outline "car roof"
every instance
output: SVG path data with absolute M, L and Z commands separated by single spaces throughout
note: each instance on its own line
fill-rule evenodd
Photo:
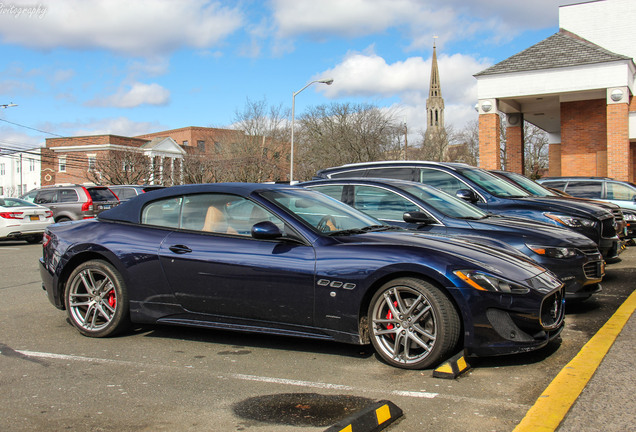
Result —
M 289 188 L 298 189 L 298 187 L 285 184 L 238 183 L 216 183 L 212 184 L 195 184 L 181 185 L 158 189 L 139 195 L 134 199 L 126 201 L 119 205 L 103 212 L 97 217 L 101 220 L 108 220 L 135 223 L 139 223 L 142 208 L 149 202 L 164 198 L 175 197 L 187 194 L 214 193 L 224 193 L 242 196 L 247 196 L 255 191 L 262 190 L 289 189 Z
M 347 183 L 371 184 L 378 185 L 386 185 L 398 187 L 402 186 L 413 185 L 420 187 L 421 186 L 430 186 L 424 183 L 401 179 L 382 178 L 366 177 L 349 177 L 345 178 L 323 179 L 318 179 L 300 183 L 300 186 L 324 184 Z
M 393 161 L 389 160 L 390 161 L 383 161 L 363 162 L 341 165 L 341 166 L 326 168 L 319 170 L 318 173 L 326 173 L 353 168 L 378 167 L 387 166 L 408 166 L 429 165 L 433 165 L 452 168 L 465 167 L 475 168 L 470 165 L 464 163 L 448 162 L 424 161 L 419 161 L 415 160 L 411 161 L 397 160 Z

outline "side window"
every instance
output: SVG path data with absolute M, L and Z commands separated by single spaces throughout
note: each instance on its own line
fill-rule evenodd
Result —
M 60 189 L 59 192 L 58 202 L 77 202 L 78 200 L 78 196 L 75 190 L 71 189 Z
M 353 170 L 342 172 L 336 173 L 329 175 L 329 178 L 345 178 L 360 177 L 364 177 L 365 173 L 368 170 L 364 169 L 361 169 L 357 170 Z
M 430 185 L 454 196 L 455 196 L 457 191 L 461 189 L 471 189 L 458 179 L 450 174 L 441 170 L 425 168 L 420 168 L 419 182 Z
M 179 228 L 191 230 L 251 236 L 251 229 L 254 224 L 265 221 L 274 222 L 283 232 L 285 224 L 275 216 L 257 204 L 242 197 L 224 194 L 198 194 L 183 197 Z
M 57 191 L 55 190 L 41 190 L 37 195 L 33 203 L 40 204 L 45 203 L 43 204 L 58 202 L 57 197 Z
M 607 199 L 621 200 L 626 201 L 633 201 L 636 197 L 636 190 L 626 185 L 620 183 L 606 182 L 607 194 Z
M 37 195 L 37 191 L 34 191 L 22 197 L 23 200 L 33 203 L 34 202 Z
M 398 179 L 413 181 L 414 180 L 413 173 L 414 169 L 411 167 L 392 167 L 388 168 L 375 168 L 369 169 L 366 176 L 371 177 L 383 178 Z
M 346 185 L 320 185 L 316 186 L 311 186 L 310 188 L 325 194 L 340 201 L 343 201 L 343 190 Z
M 403 214 L 406 212 L 417 211 L 421 210 L 415 204 L 403 197 L 391 191 L 377 187 L 369 186 L 356 186 L 354 194 L 354 207 L 359 210 L 364 212 L 373 217 L 384 220 L 403 221 Z
M 602 182 L 576 181 L 570 181 L 565 191 L 569 194 L 577 197 L 590 198 L 601 198 L 602 186 Z
M 565 191 L 565 187 L 566 183 L 565 181 L 546 181 L 541 183 L 541 185 L 545 187 L 557 189 L 563 191 Z
M 177 228 L 179 225 L 179 214 L 180 214 L 182 198 L 181 197 L 175 198 L 173 198 L 156 201 L 149 204 L 143 209 L 142 214 L 141 223 L 151 225 L 170 228 Z

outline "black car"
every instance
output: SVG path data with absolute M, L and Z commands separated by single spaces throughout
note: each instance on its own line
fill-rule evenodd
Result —
M 97 219 L 50 225 L 45 232 L 39 272 L 50 301 L 59 309 L 66 309 L 69 321 L 84 335 L 103 338 L 124 331 L 133 323 L 156 323 L 304 337 L 358 344 L 372 343 L 382 360 L 394 366 L 411 369 L 425 368 L 449 357 L 463 346 L 467 355 L 493 355 L 525 352 L 545 346 L 562 331 L 564 315 L 563 285 L 553 273 L 528 259 L 474 243 L 438 237 L 386 225 L 320 192 L 294 186 L 237 183 L 176 186 L 146 193 L 100 214 Z
M 611 212 L 614 216 L 615 228 L 620 238 L 627 237 L 626 222 L 623 211 L 619 205 L 609 202 L 577 197 L 569 196 L 563 193 L 559 194 L 532 180 L 520 174 L 501 170 L 490 170 L 490 172 L 510 182 L 516 186 L 526 191 L 534 197 L 560 201 L 566 203 L 574 203 L 575 206 L 578 203 L 584 203 L 598 206 Z
M 409 181 L 388 179 L 334 179 L 305 182 L 299 185 L 324 193 L 389 224 L 419 231 L 474 239 L 483 243 L 494 244 L 503 243 L 526 255 L 555 273 L 566 286 L 566 299 L 586 299 L 599 289 L 604 272 L 604 261 L 594 242 L 587 237 L 568 229 L 525 219 L 511 218 L 489 214 L 475 206 L 428 185 Z
M 525 191 L 494 175 L 483 169 L 460 163 L 431 162 L 423 161 L 385 161 L 353 164 L 324 169 L 317 172 L 315 179 L 326 178 L 340 178 L 363 177 L 388 178 L 409 180 L 431 185 L 446 192 L 475 204 L 486 211 L 507 216 L 526 218 L 572 229 L 592 239 L 597 245 L 605 259 L 617 257 L 622 250 L 622 243 L 616 232 L 614 217 L 611 213 L 597 206 L 580 203 L 575 205 L 571 203 L 567 204 L 553 200 L 547 200 L 534 197 Z

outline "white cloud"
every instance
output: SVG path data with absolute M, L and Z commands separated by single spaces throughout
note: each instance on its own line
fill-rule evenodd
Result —
M 331 99 L 350 97 L 379 98 L 387 98 L 398 97 L 400 109 L 413 127 L 426 128 L 426 102 L 429 90 L 432 58 L 412 57 L 390 64 L 369 49 L 365 52 L 350 52 L 340 64 L 313 77 L 313 79 L 334 78 L 334 83 L 330 86 L 316 86 L 315 90 L 323 93 Z M 477 99 L 476 82 L 472 75 L 486 68 L 489 64 L 465 55 L 456 54 L 451 56 L 442 55 L 438 57 L 438 66 L 440 74 L 441 88 L 445 103 L 445 119 L 447 124 L 452 124 L 460 128 L 473 117 L 471 110 Z
M 486 39 L 493 40 L 510 38 L 525 30 L 543 28 L 556 25 L 558 21 L 558 6 L 569 2 L 562 0 L 535 0 L 531 2 L 522 2 L 506 0 L 449 0 L 442 2 L 434 0 L 322 0 L 318 2 L 314 0 L 273 0 L 271 3 L 273 16 L 281 38 L 305 34 L 320 38 L 330 35 L 352 37 L 361 37 L 384 32 L 394 29 L 408 35 L 411 41 L 410 48 L 430 47 L 433 35 L 440 35 L 440 42 L 456 40 L 470 36 L 481 35 Z
M 87 136 L 105 134 L 111 134 L 125 136 L 136 136 L 167 129 L 168 127 L 157 122 L 136 122 L 124 117 L 119 117 L 115 118 L 107 118 L 96 120 L 89 120 L 85 122 L 72 123 L 68 122 L 55 125 L 49 125 L 49 128 L 64 131 L 65 136 Z
M 208 48 L 217 44 L 243 25 L 243 16 L 236 6 L 224 6 L 219 1 L 191 0 L 172 1 L 168 0 L 40 0 L 39 4 L 47 10 L 44 14 L 31 16 L 24 14 L 18 17 L 7 14 L 0 14 L 0 36 L 3 42 L 39 49 L 52 49 L 60 47 L 76 49 L 100 48 L 123 54 L 138 56 L 150 56 L 171 52 L 183 47 Z
M 170 91 L 156 83 L 146 84 L 137 82 L 132 84 L 129 89 L 120 89 L 116 94 L 103 98 L 97 98 L 85 103 L 89 106 L 99 106 L 125 108 L 133 108 L 144 104 L 153 105 L 165 105 L 169 103 L 170 99 Z

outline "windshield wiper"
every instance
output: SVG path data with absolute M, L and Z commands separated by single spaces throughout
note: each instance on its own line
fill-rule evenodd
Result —
M 373 225 L 360 228 L 355 228 L 337 231 L 329 232 L 326 234 L 332 236 L 339 235 L 348 235 L 361 234 L 369 232 L 374 232 L 394 230 L 405 230 L 402 228 L 397 226 L 383 225 Z

